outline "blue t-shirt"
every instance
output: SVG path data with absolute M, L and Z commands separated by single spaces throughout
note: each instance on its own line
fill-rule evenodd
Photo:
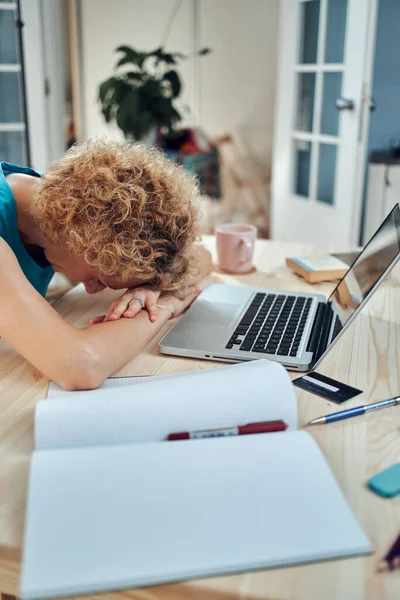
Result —
M 54 273 L 53 269 L 50 265 L 43 267 L 38 264 L 28 253 L 23 244 L 17 228 L 17 211 L 15 199 L 12 191 L 6 179 L 7 175 L 15 173 L 21 173 L 37 177 L 41 177 L 39 173 L 28 167 L 22 167 L 6 162 L 0 162 L 0 237 L 3 238 L 13 251 L 17 259 L 22 270 L 29 281 L 42 296 L 45 296 L 50 281 Z

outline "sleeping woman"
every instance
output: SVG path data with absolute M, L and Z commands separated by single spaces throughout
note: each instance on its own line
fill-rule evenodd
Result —
M 181 314 L 198 295 L 197 283 L 210 271 L 210 255 L 201 245 L 195 244 L 198 231 L 198 215 L 196 206 L 197 186 L 188 174 L 157 151 L 145 147 L 101 140 L 93 140 L 73 147 L 41 176 L 33 170 L 4 162 L 0 163 L 0 335 L 48 378 L 71 390 L 96 388 L 108 377 L 135 357 L 162 328 L 168 320 Z M 109 308 L 107 313 L 96 318 L 85 328 L 79 329 L 65 322 L 45 299 L 47 288 L 55 270 L 76 282 L 82 282 L 90 295 L 107 288 L 126 290 Z

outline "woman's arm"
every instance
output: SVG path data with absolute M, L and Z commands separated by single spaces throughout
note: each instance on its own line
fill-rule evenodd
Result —
M 208 275 L 210 274 L 213 269 L 212 257 L 210 253 L 204 245 L 195 243 L 193 246 L 191 251 L 191 255 L 194 265 L 194 273 L 189 281 L 189 285 L 193 285 L 197 284 Z
M 22 355 L 45 375 L 67 389 L 92 389 L 97 387 L 108 377 L 137 355 L 160 330 L 172 315 L 166 310 L 160 309 L 156 323 L 150 322 L 147 312 L 137 315 L 135 319 L 123 319 L 119 321 L 103 323 L 83 329 L 78 329 L 66 323 L 61 317 L 31 285 L 24 275 L 14 254 L 4 240 L 0 239 L 0 335 Z M 177 315 L 196 297 L 197 291 L 182 301 L 172 297 L 163 298 L 163 303 L 168 303 Z

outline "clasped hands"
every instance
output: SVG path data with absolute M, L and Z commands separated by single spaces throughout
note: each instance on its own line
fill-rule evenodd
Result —
M 197 285 L 191 285 L 184 291 L 171 293 L 167 293 L 143 287 L 126 290 L 122 296 L 113 301 L 107 313 L 90 320 L 90 324 L 93 325 L 110 321 L 116 321 L 122 318 L 133 318 L 144 309 L 148 312 L 150 322 L 156 322 L 160 310 L 165 310 L 156 305 L 162 305 L 175 317 L 182 313 L 194 300 L 200 291 Z
M 129 289 L 119 298 L 114 301 L 105 315 L 98 316 L 90 321 L 91 325 L 110 321 L 114 321 L 124 318 L 132 318 L 138 314 L 144 308 L 148 313 L 150 322 L 156 322 L 160 310 L 165 310 L 156 306 L 158 304 L 168 308 L 166 309 L 172 313 L 170 317 L 176 317 L 183 313 L 190 305 L 200 292 L 200 290 L 197 286 L 212 270 L 213 267 L 210 253 L 202 244 L 195 244 L 192 249 L 192 258 L 196 266 L 194 278 L 190 281 L 191 285 L 187 285 L 183 289 L 172 292 L 163 292 L 144 287 Z

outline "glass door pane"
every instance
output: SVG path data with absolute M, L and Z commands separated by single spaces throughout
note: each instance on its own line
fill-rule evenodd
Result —
M 0 88 L 1 92 L 0 113 L 0 123 L 19 123 L 23 120 L 22 116 L 20 96 L 20 89 L 19 72 L 0 72 Z
M 300 29 L 299 62 L 301 64 L 315 64 L 317 60 L 318 34 L 319 28 L 320 0 L 309 0 L 302 3 L 300 8 L 301 12 L 300 21 L 301 22 Z
M 321 5 L 326 0 L 302 0 L 299 6 L 299 39 L 298 62 L 296 68 L 296 92 L 295 111 L 293 127 L 293 139 L 292 162 L 293 169 L 292 182 L 293 193 L 304 200 L 310 198 L 312 187 L 312 159 L 314 126 L 316 105 L 317 83 L 318 71 L 317 71 Z
M 313 125 L 314 106 L 315 88 L 315 73 L 307 73 L 298 73 L 298 84 L 297 93 L 298 103 L 295 129 L 299 131 L 304 131 L 311 132 Z
M 325 49 L 325 63 L 343 63 L 347 14 L 347 0 L 328 0 L 327 23 Z
M 28 159 L 26 124 L 22 102 L 23 94 L 23 83 L 21 75 L 21 69 L 19 51 L 19 40 L 20 30 L 17 25 L 18 13 L 16 2 L 5 4 L 0 0 L 0 159 L 22 164 L 26 163 Z
M 17 44 L 15 22 L 15 10 L 0 10 L 0 64 L 18 64 L 17 49 Z
M 322 106 L 321 115 L 320 133 L 324 134 L 337 136 L 339 132 L 339 123 L 340 113 L 336 108 L 336 99 L 341 96 L 342 76 L 342 72 L 324 72 L 323 77 Z
M 332 144 L 320 144 L 319 151 L 318 181 L 317 196 L 317 201 L 327 204 L 334 205 L 334 194 L 336 170 L 337 146 Z
M 311 158 L 312 146 L 310 142 L 296 140 L 294 143 L 294 171 L 293 194 L 307 198 L 309 197 L 310 177 Z
M 299 11 L 299 42 L 298 63 L 294 66 L 296 81 L 296 96 L 293 128 L 292 175 L 292 185 L 293 193 L 303 199 L 308 198 L 316 202 L 334 205 L 334 195 L 336 174 L 337 156 L 340 151 L 340 130 L 341 114 L 336 108 L 336 101 L 341 95 L 343 77 L 347 11 L 347 0 L 300 0 Z
M 24 132 L 16 131 L 12 132 L 0 132 L 0 160 L 5 160 L 8 162 L 19 164 L 25 164 L 27 159 L 26 160 L 25 145 Z

